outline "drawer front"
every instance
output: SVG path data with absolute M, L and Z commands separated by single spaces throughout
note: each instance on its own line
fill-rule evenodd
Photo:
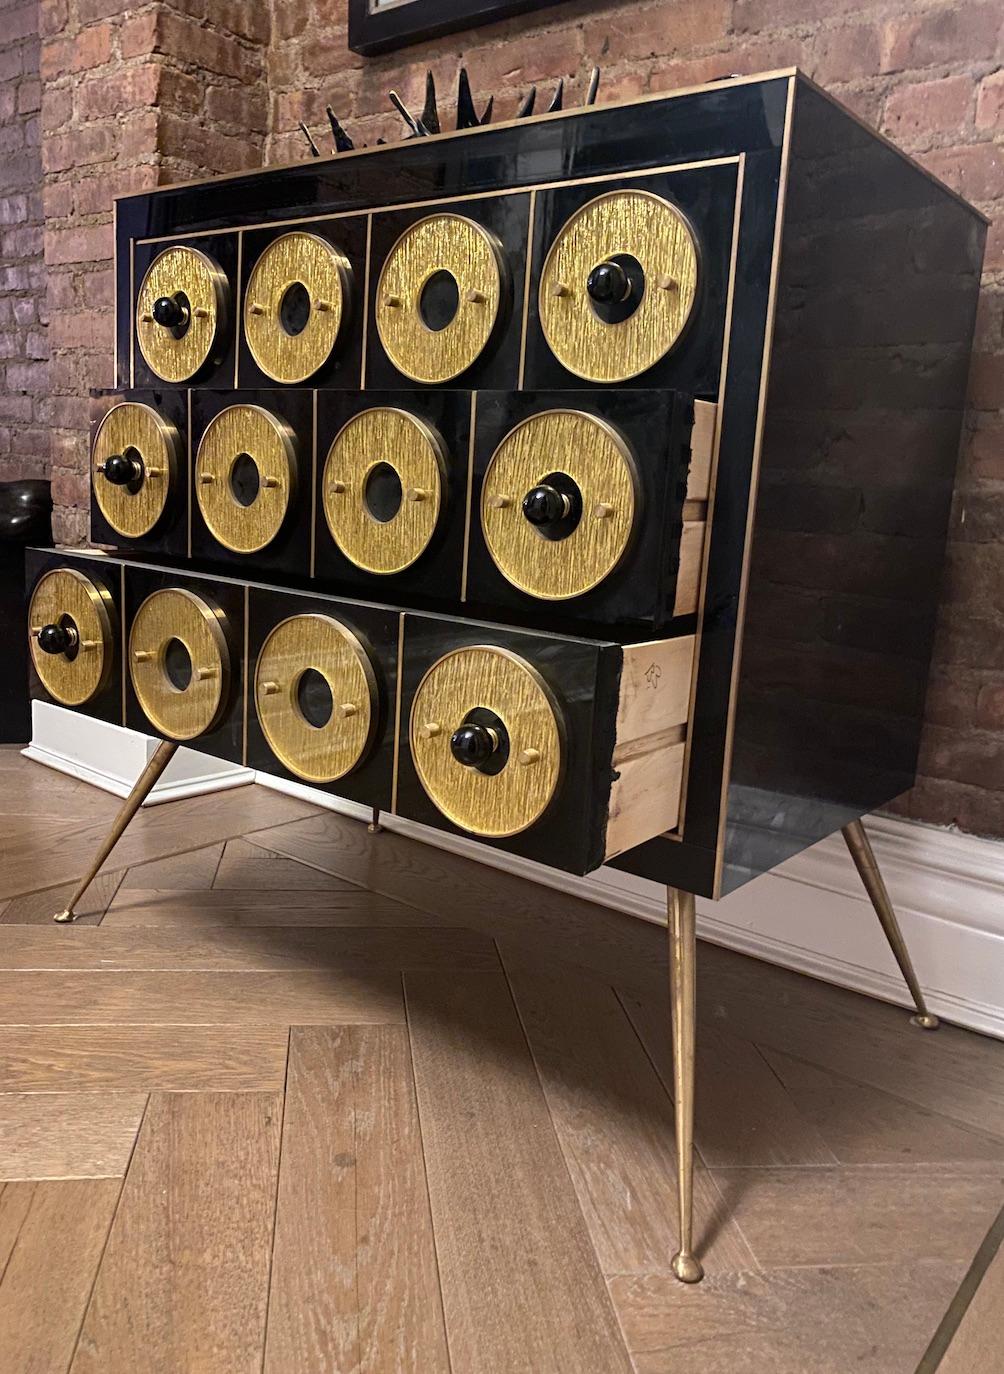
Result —
M 90 474 L 91 486 L 91 538 L 96 544 L 181 558 L 188 553 L 188 503 L 189 481 L 188 399 L 186 390 L 166 389 L 132 390 L 96 396 L 92 403 Z
M 234 382 L 236 347 L 235 308 L 237 292 L 238 234 L 222 233 L 188 240 L 136 244 L 133 267 L 132 316 L 132 375 L 135 386 L 225 386 Z
M 27 629 L 29 640 L 29 690 L 33 699 L 49 701 L 116 724 L 122 724 L 122 682 L 120 564 L 98 558 L 29 550 L 26 557 Z
M 693 636 L 624 648 L 607 642 L 525 632 L 487 624 L 405 614 L 404 621 L 396 811 L 412 819 L 471 836 L 572 872 L 585 873 L 626 848 L 676 825 L 678 816 L 694 648 Z

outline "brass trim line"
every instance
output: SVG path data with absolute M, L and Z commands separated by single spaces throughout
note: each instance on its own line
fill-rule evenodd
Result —
M 533 258 L 537 188 L 531 188 L 528 215 L 527 245 L 524 272 L 524 286 L 518 369 L 517 390 L 522 390 L 524 386 L 529 307 L 531 292 L 531 269 Z
M 402 686 L 406 612 L 399 612 L 398 648 L 396 670 L 395 709 L 395 725 L 392 769 L 391 814 L 397 814 L 397 804 L 401 727 Z
M 466 494 L 465 493 L 465 518 L 461 578 L 461 603 L 466 602 L 467 594 L 469 554 L 472 512 L 474 459 L 477 403 L 477 391 L 471 392 Z

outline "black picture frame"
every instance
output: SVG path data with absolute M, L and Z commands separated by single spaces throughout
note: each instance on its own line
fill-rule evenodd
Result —
M 371 56 L 451 32 L 501 20 L 556 4 L 563 0 L 384 0 L 349 0 L 348 29 L 348 48 L 363 55 Z

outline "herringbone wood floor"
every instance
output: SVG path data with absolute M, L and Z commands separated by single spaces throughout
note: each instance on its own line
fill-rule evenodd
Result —
M 588 904 L 253 787 L 142 812 L 93 891 L 87 918 L 70 929 L 48 921 L 118 806 L 115 800 L 0 750 L 0 1374 L 399 1372 L 473 1374 L 711 1374 L 912 1371 L 1004 1197 L 1004 1045 L 949 1027 L 932 1036 L 911 1029 L 903 1012 L 712 947 L 701 945 L 696 1206 L 707 1281 L 687 1290 L 668 1275 L 674 1245 L 673 1138 L 664 931 Z

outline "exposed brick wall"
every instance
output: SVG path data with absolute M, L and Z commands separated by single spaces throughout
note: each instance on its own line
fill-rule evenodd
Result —
M 113 384 L 112 197 L 117 194 L 168 182 L 260 165 L 265 141 L 268 105 L 264 85 L 265 59 L 270 27 L 268 8 L 251 0 L 171 0 L 127 8 L 112 0 L 41 0 L 45 249 L 48 278 L 51 461 L 57 537 L 73 542 L 87 537 L 87 422 L 89 389 Z
M 920 783 L 901 809 L 914 816 L 1004 837 L 1004 391 L 1004 179 L 1001 172 L 1004 108 L 1001 13 L 998 0 L 971 0 L 960 7 L 941 0 L 576 0 L 527 16 L 365 61 L 346 50 L 346 0 L 162 0 L 126 9 L 110 0 L 42 0 L 48 291 L 52 353 L 52 448 L 60 531 L 75 538 L 85 535 L 86 465 L 83 400 L 89 386 L 108 382 L 110 350 L 110 200 L 112 192 L 200 174 L 305 156 L 297 119 L 323 132 L 328 100 L 359 141 L 400 137 L 401 121 L 387 108 L 386 91 L 393 84 L 413 107 L 420 105 L 426 66 L 434 69 L 447 115 L 460 62 L 466 63 L 481 101 L 495 91 L 497 117 L 507 117 L 531 81 L 539 82 L 545 103 L 556 77 L 566 76 L 569 103 L 580 98 L 593 61 L 605 69 L 600 99 L 626 98 L 717 77 L 797 64 L 993 216 L 958 490 L 941 636 L 931 689 Z
M 41 158 L 39 128 L 40 90 L 37 0 L 24 0 L 0 9 L 0 480 L 48 474 L 48 437 L 46 429 L 47 349 L 45 333 L 45 273 L 42 246 Z

